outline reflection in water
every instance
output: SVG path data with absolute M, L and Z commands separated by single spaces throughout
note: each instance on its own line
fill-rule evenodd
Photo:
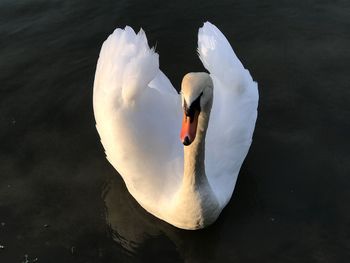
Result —
M 167 253 L 175 252 L 180 255 L 174 255 L 174 260 L 180 256 L 187 262 L 197 261 L 198 259 L 202 259 L 206 261 L 211 258 L 217 258 L 216 251 L 217 240 L 220 234 L 218 224 L 203 230 L 190 231 L 178 229 L 155 217 L 145 211 L 133 198 L 128 192 L 125 185 L 119 176 L 114 175 L 107 180 L 102 196 L 105 202 L 106 210 L 106 219 L 112 231 L 112 238 L 133 256 L 145 254 L 151 254 L 146 249 L 160 249 L 155 244 L 161 242 L 162 248 L 166 247 Z
M 102 195 L 106 206 L 106 219 L 113 232 L 113 239 L 125 248 L 128 252 L 135 252 L 139 244 L 143 243 L 147 238 L 161 234 L 156 224 L 149 223 L 149 217 L 141 214 L 148 212 L 143 211 L 141 207 L 137 207 L 137 204 L 128 193 L 124 184 L 114 176 L 114 178 L 109 178 L 106 184 Z

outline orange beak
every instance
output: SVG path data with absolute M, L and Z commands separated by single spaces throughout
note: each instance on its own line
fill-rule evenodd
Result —
M 199 111 L 196 111 L 192 120 L 192 123 L 190 117 L 188 116 L 184 113 L 183 119 L 181 132 L 180 134 L 180 138 L 183 144 L 186 146 L 190 145 L 195 139 L 196 135 L 197 126 L 198 122 Z

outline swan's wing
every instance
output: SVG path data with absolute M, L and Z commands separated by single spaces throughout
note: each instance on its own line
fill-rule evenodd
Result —
M 106 153 L 107 158 L 122 176 L 131 194 L 147 209 L 147 205 L 165 201 L 171 194 L 182 175 L 183 160 L 181 143 L 178 135 L 181 127 L 181 106 L 180 97 L 167 78 L 159 69 L 158 54 L 148 46 L 146 35 L 141 29 L 137 35 L 129 26 L 124 29 L 116 29 L 103 44 L 97 66 L 94 85 L 94 111 L 96 122 L 96 126 Z
M 231 46 L 225 37 L 216 26 L 206 21 L 203 27 L 199 29 L 198 40 L 198 52 L 201 60 L 206 69 L 209 71 L 214 83 L 214 97 L 213 106 L 210 118 L 206 141 L 206 158 L 205 162 L 207 174 L 214 191 L 217 195 L 219 200 L 222 204 L 226 204 L 229 200 L 232 194 L 238 174 L 239 170 L 248 151 L 251 143 L 257 115 L 258 96 L 257 83 L 253 81 L 248 70 L 245 69 L 240 61 L 235 54 Z

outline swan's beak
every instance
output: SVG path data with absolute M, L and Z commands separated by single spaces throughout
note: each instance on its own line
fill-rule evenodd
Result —
M 180 138 L 183 144 L 186 146 L 190 145 L 195 139 L 196 135 L 197 126 L 198 122 L 199 111 L 196 111 L 192 119 L 184 113 L 183 119 L 181 132 L 180 134 Z

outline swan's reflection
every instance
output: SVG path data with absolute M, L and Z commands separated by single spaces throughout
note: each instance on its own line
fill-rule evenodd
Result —
M 188 262 L 196 261 L 205 262 L 218 258 L 217 249 L 219 243 L 221 224 L 217 223 L 207 229 L 192 231 L 180 230 L 154 217 L 146 212 L 132 197 L 128 192 L 123 181 L 120 177 L 114 175 L 108 178 L 102 195 L 104 199 L 106 208 L 106 219 L 113 233 L 113 239 L 131 254 L 136 256 L 140 253 L 145 253 L 145 248 L 148 253 L 159 253 L 165 249 L 168 253 L 172 253 Z

